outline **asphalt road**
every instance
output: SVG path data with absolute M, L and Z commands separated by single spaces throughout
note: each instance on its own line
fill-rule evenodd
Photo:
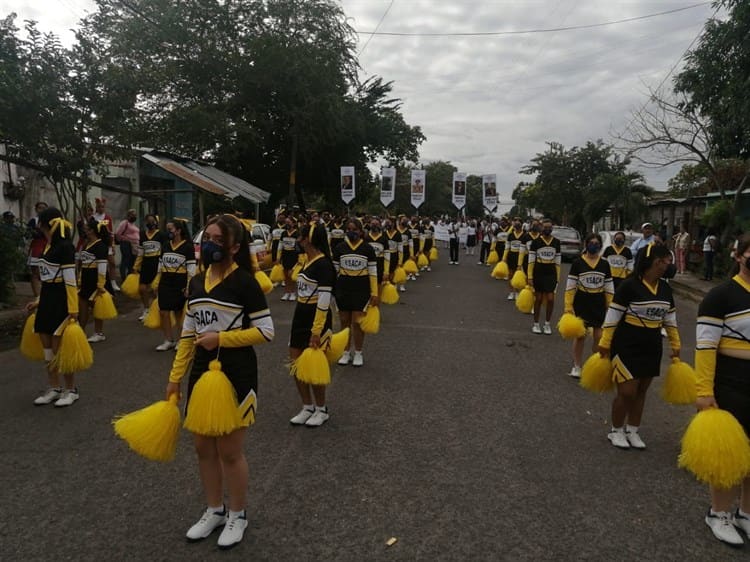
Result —
M 299 408 L 294 385 L 284 366 L 293 304 L 279 302 L 278 290 L 269 297 L 277 333 L 274 343 L 258 349 L 260 368 L 259 415 L 245 446 L 251 469 L 248 513 L 250 524 L 244 542 L 229 554 L 217 551 L 214 536 L 200 544 L 186 544 L 183 534 L 205 509 L 189 434 L 183 431 L 176 461 L 166 466 L 139 458 L 114 436 L 109 422 L 114 414 L 131 411 L 162 398 L 172 354 L 153 351 L 161 336 L 140 326 L 133 311 L 106 325 L 108 341 L 96 345 L 95 367 L 80 376 L 81 399 L 70 409 L 36 408 L 30 402 L 45 385 L 42 365 L 27 363 L 16 350 L 0 353 L 0 414 L 4 437 L 0 445 L 0 479 L 4 495 L 0 512 L 0 557 L 4 560 L 205 560 L 222 556 L 258 560 L 716 560 L 745 558 L 749 554 L 719 544 L 702 521 L 708 502 L 705 489 L 676 466 L 680 437 L 693 409 L 666 405 L 658 398 L 658 381 L 649 396 L 642 431 L 647 451 L 618 451 L 608 443 L 610 397 L 586 393 L 569 377 L 570 345 L 557 336 L 532 336 L 529 320 L 505 300 L 505 285 L 489 277 L 489 270 L 464 257 L 460 266 L 447 265 L 447 250 L 441 250 L 441 263 L 408 287 L 400 304 L 384 308 L 381 334 L 367 337 L 364 368 L 337 367 L 329 394 L 330 422 L 319 429 L 290 427 L 288 420 Z M 686 355 L 692 360 L 696 303 L 678 300 L 678 312 Z

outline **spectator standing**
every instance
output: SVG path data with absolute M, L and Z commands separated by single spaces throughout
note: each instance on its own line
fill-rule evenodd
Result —
M 477 224 L 475 220 L 471 220 L 467 227 L 466 254 L 469 255 L 474 255 L 477 241 Z
M 718 240 L 713 229 L 709 229 L 707 235 L 704 240 L 702 249 L 704 258 L 704 276 L 702 280 L 709 281 L 713 279 L 715 254 L 718 247 Z
M 686 258 L 690 245 L 690 235 L 686 232 L 684 224 L 682 224 L 678 233 L 673 236 L 674 246 L 676 256 L 677 274 L 684 274 L 686 270 Z
M 120 247 L 121 258 L 120 265 L 120 277 L 124 280 L 127 275 L 133 271 L 138 246 L 140 239 L 140 231 L 136 223 L 137 215 L 135 209 L 129 209 L 126 214 L 126 218 L 120 222 L 115 232 L 115 238 Z
M 43 212 L 49 206 L 44 202 L 40 201 L 35 204 L 36 216 L 29 220 L 27 224 L 27 227 L 31 240 L 27 265 L 29 266 L 32 291 L 34 296 L 38 297 L 40 293 L 41 283 L 39 268 L 39 261 L 46 247 L 46 237 L 39 227 L 39 214 Z
M 459 265 L 459 226 L 455 221 L 451 221 L 448 227 L 448 231 L 450 252 L 450 264 Z

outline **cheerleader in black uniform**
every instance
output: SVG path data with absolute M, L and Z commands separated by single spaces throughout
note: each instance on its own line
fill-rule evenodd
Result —
M 270 252 L 272 263 L 275 265 L 280 263 L 280 259 L 281 239 L 284 233 L 285 227 L 285 221 L 286 217 L 284 213 L 280 213 L 277 218 L 276 225 L 273 229 L 271 235 L 271 241 L 269 250 Z
M 503 216 L 500 220 L 499 227 L 495 233 L 496 243 L 495 248 L 501 260 L 505 254 L 506 244 L 507 246 L 508 235 L 512 228 L 508 221 L 507 217 Z
M 336 281 L 336 272 L 330 257 L 327 240 L 327 230 L 324 226 L 313 224 L 302 228 L 298 243 L 306 253 L 307 261 L 297 279 L 297 303 L 293 317 L 289 347 L 290 359 L 294 362 L 307 347 L 318 348 L 323 340 L 331 336 L 332 318 L 330 307 L 332 291 Z M 297 387 L 302 403 L 302 410 L 290 420 L 290 424 L 317 427 L 329 420 L 329 413 L 326 404 L 326 387 L 322 385 L 310 385 L 295 378 Z
M 517 291 L 509 284 L 516 270 L 522 270 L 526 248 L 526 233 L 523 231 L 521 219 L 517 216 L 513 218 L 512 227 L 508 234 L 506 239 L 505 248 L 502 259 L 508 266 L 509 276 L 508 280 L 510 289 L 507 300 L 514 300 L 517 296 Z
M 161 327 L 165 338 L 162 344 L 156 347 L 156 351 L 166 351 L 175 348 L 177 339 L 175 332 L 182 324 L 186 296 L 190 280 L 195 274 L 196 268 L 195 253 L 186 221 L 182 219 L 174 219 L 166 224 L 168 242 L 163 246 L 159 269 L 160 279 L 158 290 L 158 303 L 160 311 Z M 172 312 L 175 317 L 175 323 L 173 327 L 171 320 Z
M 85 240 L 85 244 L 79 253 L 80 273 L 79 307 L 80 325 L 85 329 L 89 318 L 89 314 L 93 309 L 95 298 L 106 291 L 113 295 L 113 289 L 108 278 L 108 250 L 110 243 L 110 232 L 104 221 L 99 222 L 92 216 L 88 221 L 82 225 L 81 234 Z M 106 338 L 103 331 L 103 320 L 94 318 L 95 334 L 87 339 L 90 343 L 104 342 Z
M 535 296 L 533 333 L 551 335 L 552 331 L 550 323 L 554 306 L 555 294 L 560 275 L 561 261 L 561 245 L 559 240 L 552 235 L 552 220 L 544 219 L 541 224 L 541 235 L 534 239 L 529 246 L 528 275 L 528 283 L 534 288 Z M 546 310 L 544 327 L 540 329 L 539 320 L 542 304 L 546 304 Z
M 412 243 L 411 233 L 408 220 L 404 215 L 399 220 L 398 232 L 401 237 L 402 245 L 402 264 L 413 256 L 412 249 L 413 241 Z M 405 292 L 405 284 L 403 284 L 398 287 L 401 292 Z M 408 278 L 411 279 L 413 275 L 409 274 Z
M 416 216 L 411 219 L 409 226 L 409 232 L 412 243 L 411 254 L 416 265 L 417 264 L 419 255 L 422 253 L 422 245 L 424 241 L 422 234 L 420 225 L 417 217 Z M 415 280 L 421 275 L 417 272 L 416 274 L 411 274 L 409 278 L 411 280 Z
M 229 548 L 241 541 L 247 524 L 245 511 L 248 482 L 248 466 L 244 451 L 244 439 L 247 427 L 254 423 L 256 414 L 257 362 L 254 346 L 270 342 L 274 336 L 274 327 L 264 295 L 253 275 L 246 229 L 236 217 L 225 214 L 212 218 L 204 231 L 200 257 L 206 269 L 193 277 L 189 285 L 188 307 L 176 356 L 172 366 L 166 391 L 167 397 L 180 392 L 180 383 L 192 361 L 187 390 L 187 410 L 191 408 L 190 397 L 194 385 L 207 369 L 210 361 L 218 358 L 236 394 L 241 426 L 231 432 L 217 437 L 194 434 L 200 474 L 208 507 L 199 521 L 187 531 L 187 540 L 197 541 L 208 537 L 217 527 L 225 526 L 217 542 L 220 548 Z M 223 485 L 225 481 L 228 493 L 228 507 L 223 504 Z
M 365 236 L 365 240 L 373 249 L 375 253 L 376 259 L 377 278 L 379 283 L 387 281 L 385 269 L 385 254 L 387 242 L 382 230 L 380 221 L 377 217 L 373 217 L 370 221 L 370 227 L 368 232 Z
M 337 273 L 337 279 L 335 293 L 336 303 L 339 310 L 342 329 L 350 327 L 350 341 L 346 351 L 338 361 L 338 365 L 347 365 L 351 362 L 355 366 L 363 366 L 362 350 L 364 338 L 359 322 L 367 306 L 377 306 L 379 301 L 375 250 L 363 240 L 364 233 L 361 222 L 353 217 L 346 225 L 346 240 L 338 244 L 333 250 L 333 260 Z M 354 353 L 349 352 L 352 340 L 354 344 Z
M 606 248 L 601 256 L 608 261 L 613 279 L 615 291 L 624 280 L 633 271 L 634 265 L 634 261 L 631 249 L 625 246 L 625 234 L 622 232 L 616 232 L 613 238 L 613 244 Z
M 541 223 L 538 219 L 534 219 L 529 230 L 524 237 L 525 245 L 525 253 L 523 263 L 523 270 L 526 271 L 528 270 L 529 258 L 530 247 L 532 243 L 540 237 L 542 228 Z
M 299 232 L 295 222 L 290 216 L 285 219 L 285 228 L 282 234 L 281 243 L 280 261 L 284 270 L 285 280 L 284 294 L 281 299 L 283 301 L 294 301 L 296 297 L 294 283 L 291 278 L 292 270 L 297 263 L 299 255 L 296 243 Z
M 47 368 L 49 388 L 45 393 L 34 400 L 34 405 L 44 405 L 52 403 L 58 407 L 71 406 L 80 396 L 74 380 L 74 373 L 62 373 L 65 385 L 64 389 L 60 384 L 60 374 L 51 362 L 58 351 L 63 330 L 68 321 L 78 319 L 78 300 L 76 280 L 75 249 L 71 241 L 73 235 L 72 225 L 63 218 L 61 212 L 56 208 L 48 207 L 39 214 L 37 226 L 49 242 L 38 262 L 41 284 L 39 300 L 26 305 L 27 312 L 36 311 L 34 332 L 38 334 L 42 343 Z
M 434 244 L 434 226 L 432 226 L 430 219 L 428 218 L 422 220 L 421 227 L 422 249 L 422 251 L 430 263 L 430 252 Z M 424 268 L 427 271 L 431 271 L 431 266 L 429 265 Z
M 654 377 L 659 376 L 662 353 L 662 343 L 661 328 L 665 328 L 669 337 L 673 357 L 679 357 L 680 340 L 677 328 L 674 298 L 670 286 L 662 278 L 674 267 L 669 249 L 662 245 L 650 245 L 641 250 L 637 267 L 633 274 L 620 285 L 607 312 L 599 347 L 600 354 L 604 357 L 611 356 L 614 380 L 617 384 L 617 394 L 612 403 L 612 428 L 608 436 L 612 444 L 619 448 L 645 449 L 645 444 L 638 433 L 648 389 Z
M 583 319 L 587 328 L 592 328 L 593 334 L 593 351 L 596 352 L 608 306 L 612 299 L 614 291 L 609 264 L 598 255 L 601 250 L 602 242 L 600 235 L 593 233 L 587 236 L 585 240 L 585 252 L 572 263 L 567 281 L 565 296 L 565 312 L 574 314 Z M 573 358 L 574 364 L 569 376 L 580 379 L 580 374 L 585 336 L 575 340 L 573 344 Z
M 163 247 L 166 243 L 166 237 L 159 229 L 158 218 L 152 214 L 147 214 L 145 218 L 145 229 L 140 232 L 140 243 L 134 268 L 134 272 L 139 273 L 139 290 L 143 306 L 143 310 L 139 320 L 144 320 L 153 297 L 153 290 L 151 286 L 157 275 Z
M 385 276 L 387 280 L 392 282 L 395 271 L 402 263 L 403 247 L 401 235 L 395 225 L 393 219 L 387 218 L 384 222 L 385 236 L 386 240 L 385 265 Z
M 697 377 L 697 409 L 720 408 L 732 413 L 750 437 L 750 321 L 750 236 L 746 235 L 739 239 L 734 257 L 739 272 L 731 279 L 710 290 L 699 307 L 697 320 L 695 364 Z M 704 520 L 719 540 L 738 546 L 743 545 L 743 540 L 734 527 L 739 527 L 746 535 L 750 535 L 750 474 L 739 487 L 727 489 L 710 488 L 711 507 Z M 739 508 L 732 514 L 732 505 L 739 495 Z
M 344 241 L 345 237 L 345 221 L 340 217 L 335 217 L 331 222 L 329 226 L 329 248 L 333 248 L 340 242 Z

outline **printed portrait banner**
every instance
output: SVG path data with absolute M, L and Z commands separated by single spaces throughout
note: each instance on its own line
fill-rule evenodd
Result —
M 462 209 L 466 204 L 466 173 L 456 172 L 453 175 L 452 203 L 458 210 Z
M 351 166 L 342 166 L 340 169 L 340 173 L 341 197 L 345 204 L 349 204 L 355 197 L 355 168 Z
M 381 187 L 380 199 L 382 204 L 386 207 L 395 200 L 395 190 L 396 168 L 381 168 L 381 182 L 380 189 Z
M 411 170 L 411 204 L 417 209 L 424 203 L 426 192 L 426 174 L 425 170 Z
M 498 205 L 498 199 L 496 181 L 496 174 L 488 174 L 482 176 L 483 194 L 483 206 L 492 212 Z

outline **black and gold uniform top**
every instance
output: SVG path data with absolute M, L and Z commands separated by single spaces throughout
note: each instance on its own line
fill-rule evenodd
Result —
M 264 295 L 252 273 L 240 268 L 234 262 L 222 279 L 211 283 L 210 274 L 214 265 L 194 276 L 190 282 L 187 308 L 180 340 L 169 378 L 170 382 L 179 382 L 186 373 L 188 366 L 194 355 L 214 357 L 218 356 L 227 374 L 242 368 L 246 352 L 253 346 L 272 341 L 274 334 L 274 326 Z M 219 348 L 211 351 L 194 344 L 195 336 L 209 332 L 219 332 Z
M 195 274 L 196 269 L 195 252 L 193 246 L 185 240 L 176 244 L 171 240 L 164 246 L 159 268 L 161 275 L 161 283 L 173 285 L 180 284 L 187 286 L 188 282 Z
M 590 262 L 583 255 L 573 261 L 568 276 L 565 293 L 565 308 L 567 312 L 573 309 L 573 301 L 577 294 L 584 296 L 604 295 L 607 307 L 613 299 L 614 287 L 609 266 L 606 260 L 597 257 L 595 263 Z
M 153 261 L 155 263 L 159 262 L 162 252 L 162 248 L 168 241 L 165 235 L 157 229 L 151 232 L 145 231 L 141 231 L 140 236 L 140 243 L 137 254 L 136 262 L 134 268 L 136 271 L 140 271 L 143 260 Z
M 610 266 L 611 274 L 613 278 L 622 279 L 626 278 L 633 270 L 634 266 L 634 259 L 630 248 L 624 246 L 620 249 L 613 245 L 609 245 L 603 252 L 602 257 L 607 260 Z
M 403 256 L 403 245 L 402 236 L 398 229 L 394 229 L 390 231 L 386 230 L 385 234 L 386 242 L 385 260 L 392 263 L 396 259 L 399 266 L 402 264 Z
M 543 235 L 541 235 L 532 240 L 528 247 L 529 251 L 528 268 L 527 276 L 530 281 L 538 276 L 554 276 L 559 282 L 561 262 L 561 244 L 559 240 L 553 236 L 547 238 Z
M 615 330 L 621 322 L 630 327 L 653 330 L 657 338 L 661 337 L 660 328 L 665 327 L 673 350 L 680 350 L 680 341 L 677 324 L 674 298 L 670 286 L 663 280 L 658 280 L 655 286 L 651 286 L 643 279 L 631 276 L 622 283 L 609 306 L 602 326 L 603 332 L 598 346 L 606 349 L 610 348 Z
M 399 226 L 397 230 L 401 238 L 402 248 L 402 253 L 407 256 L 410 255 L 412 247 L 411 235 L 408 227 L 403 228 L 403 229 Z
M 714 392 L 714 379 L 716 372 L 717 354 L 745 361 L 748 366 L 743 373 L 735 373 L 735 375 L 745 375 L 750 379 L 750 284 L 738 275 L 731 279 L 711 289 L 699 306 L 696 331 L 696 344 L 695 365 L 698 382 L 698 396 L 712 396 Z
M 100 238 L 89 244 L 79 252 L 79 260 L 81 268 L 81 285 L 85 284 L 100 289 L 105 288 L 107 274 L 108 260 L 108 248 Z
M 337 283 L 337 289 L 348 292 L 363 292 L 369 290 L 371 296 L 378 296 L 377 259 L 371 246 L 361 239 L 354 243 L 347 239 L 334 247 L 333 256 L 333 263 L 338 274 Z
M 370 231 L 365 237 L 365 241 L 374 249 L 375 255 L 377 259 L 383 259 L 386 249 L 385 245 L 386 241 L 382 232 L 375 233 Z
M 336 282 L 336 271 L 332 262 L 324 254 L 320 254 L 306 263 L 298 275 L 297 280 L 297 309 L 315 308 L 314 318 L 311 330 L 313 335 L 320 336 L 324 327 L 329 310 L 333 288 Z
M 499 225 L 495 234 L 496 242 L 496 248 L 498 252 L 503 251 L 503 252 L 508 239 L 508 235 L 510 231 L 511 227 L 505 229 Z
M 269 249 L 271 254 L 272 261 L 275 262 L 280 259 L 280 249 L 281 239 L 285 231 L 285 223 L 281 222 L 277 222 L 275 227 L 271 233 L 271 244 Z
M 291 229 L 284 229 L 281 239 L 281 252 L 292 252 L 297 253 L 297 248 L 296 243 L 299 236 L 299 230 L 295 227 Z
M 412 242 L 412 248 L 413 256 L 421 252 L 423 240 L 421 236 L 419 225 L 411 224 L 411 222 L 408 228 L 410 237 Z
M 58 239 L 51 245 L 47 245 L 38 263 L 40 279 L 42 283 L 42 291 L 46 285 L 64 284 L 68 314 L 78 314 L 78 301 L 76 277 L 75 249 L 71 241 L 67 239 Z
M 331 221 L 329 229 L 329 241 L 331 247 L 335 246 L 339 241 L 343 241 L 345 237 L 344 227 L 344 223 L 342 222 Z
M 504 252 L 501 260 L 506 261 L 510 253 L 517 254 L 519 258 L 523 256 L 526 250 L 526 234 L 523 230 L 517 231 L 511 228 L 508 232 L 507 235 Z M 519 266 L 520 264 L 520 258 L 519 260 Z

